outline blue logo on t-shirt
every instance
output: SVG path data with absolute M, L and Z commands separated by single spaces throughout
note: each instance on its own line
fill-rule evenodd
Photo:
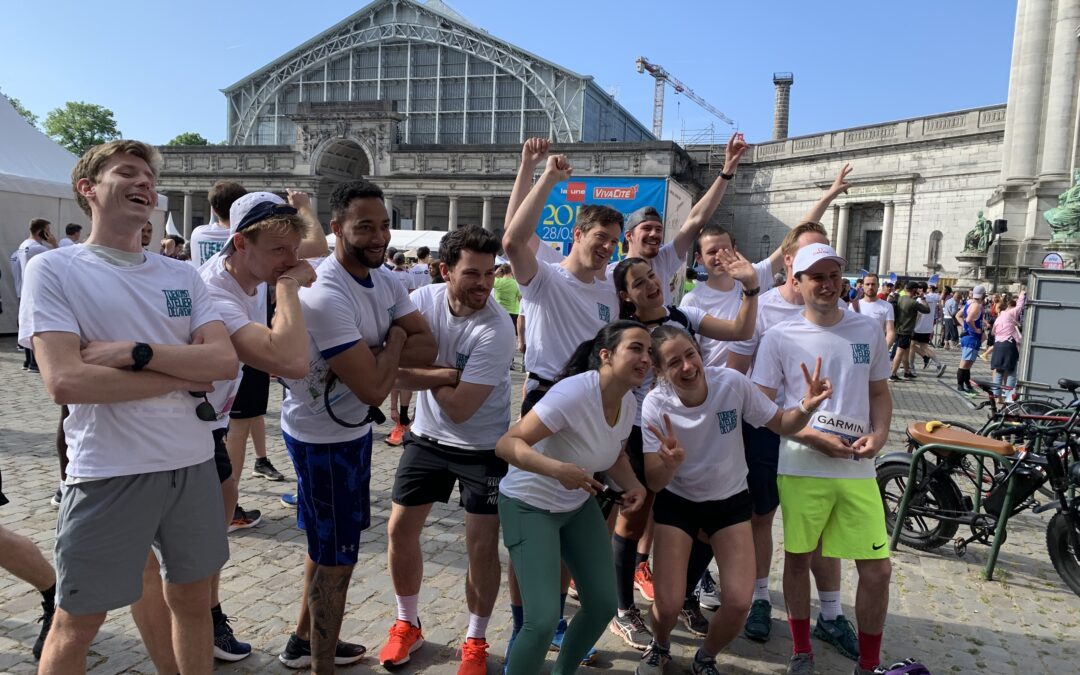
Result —
M 458 370 L 463 370 L 466 366 L 468 362 L 470 355 L 464 354 L 457 352 L 456 355 L 456 363 L 455 368 Z
M 192 314 L 192 302 L 189 291 L 185 289 L 179 289 L 175 290 L 163 290 L 166 300 L 166 305 L 169 317 L 190 317 Z
M 738 421 L 738 416 L 736 410 L 732 409 L 716 413 L 718 420 L 720 431 L 723 434 L 729 433 L 735 429 Z
M 610 317 L 611 314 L 610 307 L 606 305 L 601 303 L 597 303 L 599 319 L 605 323 L 610 322 L 611 318 Z
M 851 345 L 854 364 L 869 364 L 871 360 L 870 346 L 866 343 L 852 343 Z

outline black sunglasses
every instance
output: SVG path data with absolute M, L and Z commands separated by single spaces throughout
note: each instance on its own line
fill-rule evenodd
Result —
M 207 422 L 213 422 L 218 420 L 218 416 L 214 407 L 209 401 L 206 392 L 189 392 L 190 395 L 197 398 L 201 397 L 204 400 L 196 406 L 195 413 L 197 418 L 202 421 Z

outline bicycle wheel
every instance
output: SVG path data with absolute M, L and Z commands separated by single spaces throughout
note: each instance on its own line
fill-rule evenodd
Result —
M 907 516 L 901 530 L 900 541 L 912 548 L 919 550 L 929 550 L 938 548 L 949 542 L 956 533 L 960 523 L 941 519 L 942 515 L 955 517 L 961 514 L 964 510 L 954 485 L 943 480 L 930 480 L 925 488 L 911 497 Z M 885 464 L 877 469 L 877 480 L 884 505 L 887 528 L 891 535 L 896 525 L 896 514 L 908 482 L 909 468 L 901 464 Z
M 1058 512 L 1051 519 L 1047 528 L 1047 547 L 1052 562 L 1057 572 L 1074 593 L 1080 596 L 1080 552 L 1069 545 L 1069 527 L 1080 528 L 1080 524 L 1071 522 L 1069 517 L 1064 513 Z

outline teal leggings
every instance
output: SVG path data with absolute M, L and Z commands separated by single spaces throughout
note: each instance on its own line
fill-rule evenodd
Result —
M 558 675 L 575 673 L 583 657 L 601 636 L 617 609 L 616 588 L 612 550 L 606 524 L 596 500 L 591 498 L 581 507 L 571 512 L 555 513 L 530 506 L 523 502 L 500 494 L 499 513 L 504 540 L 514 566 L 524 605 L 524 622 L 510 652 L 507 673 L 511 675 L 533 675 L 540 671 L 560 617 L 560 560 L 565 563 L 575 581 L 581 607 L 569 625 L 552 673 Z

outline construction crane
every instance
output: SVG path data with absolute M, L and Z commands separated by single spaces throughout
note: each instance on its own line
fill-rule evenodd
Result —
M 653 134 L 657 139 L 661 139 L 663 119 L 665 83 L 670 84 L 676 93 L 683 94 L 707 111 L 734 128 L 737 124 L 717 108 L 699 96 L 695 92 L 672 75 L 661 66 L 651 63 L 644 57 L 638 57 L 636 61 L 637 72 L 642 74 L 646 72 L 655 78 L 653 118 Z

